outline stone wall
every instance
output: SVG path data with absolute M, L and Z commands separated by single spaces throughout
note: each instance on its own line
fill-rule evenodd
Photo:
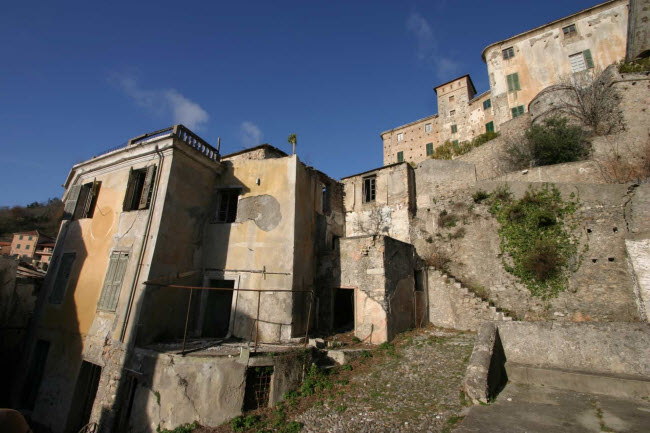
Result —
M 626 60 L 631 61 L 639 58 L 648 57 L 650 54 L 650 31 L 648 28 L 648 22 L 650 19 L 650 0 L 629 0 L 629 15 L 628 28 L 627 45 Z

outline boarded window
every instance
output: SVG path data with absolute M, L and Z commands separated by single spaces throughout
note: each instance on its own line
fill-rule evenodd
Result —
M 519 105 L 521 106 L 515 107 L 511 109 L 512 117 L 515 118 L 525 113 L 523 105 Z
M 510 47 L 503 50 L 502 49 L 503 59 L 506 60 L 515 56 L 514 48 L 512 47 Z
M 68 283 L 74 261 L 75 261 L 76 253 L 64 253 L 59 264 L 53 286 L 53 289 L 49 297 L 49 303 L 58 304 L 62 303 Z
M 521 90 L 520 81 L 519 83 L 518 73 L 515 73 L 507 75 L 507 79 L 508 89 L 510 91 L 516 91 Z
M 586 50 L 569 56 L 571 67 L 573 72 L 580 72 L 590 68 L 594 67 L 593 59 L 590 50 Z
M 50 344 L 48 341 L 42 340 L 38 340 L 33 353 L 29 367 L 29 372 L 22 396 L 22 404 L 23 408 L 32 410 L 34 408 L 39 389 L 42 379 L 48 355 Z
M 402 162 L 404 161 L 403 152 L 404 151 L 401 151 L 397 153 L 397 162 Z
M 222 223 L 231 223 L 235 222 L 237 214 L 237 208 L 240 191 L 239 189 L 229 189 L 225 190 L 218 191 L 217 204 L 217 210 L 215 218 L 215 222 Z
M 491 106 L 491 99 L 486 99 L 488 100 L 483 101 L 483 108 L 486 109 L 490 108 Z
M 494 125 L 493 121 L 486 123 L 486 132 L 494 132 Z
M 243 411 L 248 411 L 257 409 L 267 407 L 269 403 L 269 397 L 272 377 L 274 368 L 271 366 L 265 366 L 261 367 L 249 367 L 246 371 L 246 385 L 244 399 Z
M 128 183 L 123 205 L 123 210 L 127 211 L 145 209 L 149 208 L 153 188 L 156 166 L 150 166 L 143 169 L 134 170 L 130 170 Z
M 363 203 L 374 202 L 376 198 L 376 176 L 370 176 L 363 178 Z
M 120 252 L 114 251 L 111 255 L 101 295 L 98 304 L 98 310 L 115 311 L 117 306 L 118 300 L 128 261 L 129 254 L 125 252 Z
M 457 133 L 457 125 L 452 125 L 451 128 L 451 133 Z
M 426 146 L 426 152 L 427 156 L 433 155 L 434 151 L 433 143 L 427 143 Z

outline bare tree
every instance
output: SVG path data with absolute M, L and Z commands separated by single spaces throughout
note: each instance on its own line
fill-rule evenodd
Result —
M 620 101 L 620 96 L 612 86 L 606 74 L 594 69 L 563 77 L 557 89 L 562 91 L 558 102 L 554 109 L 578 121 L 596 135 L 608 135 L 624 129 L 623 118 L 619 107 Z
M 374 205 L 371 210 L 357 216 L 356 223 L 358 231 L 365 234 L 372 235 L 389 234 L 391 219 L 391 212 L 389 208 L 383 208 L 377 205 Z
M 636 151 L 627 143 L 613 145 L 606 156 L 597 160 L 602 175 L 606 182 L 611 183 L 627 183 L 631 182 L 640 183 L 646 183 L 650 181 L 650 136 L 648 136 L 644 144 Z

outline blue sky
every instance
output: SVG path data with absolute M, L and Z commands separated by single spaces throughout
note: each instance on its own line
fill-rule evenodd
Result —
M 287 1 L 120 2 L 11 2 L 4 4 L 0 24 L 0 181 L 4 187 L 0 197 L 0 206 L 22 204 L 62 196 L 62 185 L 71 166 L 140 134 L 182 122 L 214 145 L 221 136 L 223 154 L 266 142 L 290 152 L 287 135 L 298 133 L 298 157 L 336 179 L 383 165 L 380 132 L 437 112 L 432 87 L 469 72 L 479 92 L 488 90 L 486 67 L 480 55 L 484 46 L 596 4 L 588 0 L 506 1 Z

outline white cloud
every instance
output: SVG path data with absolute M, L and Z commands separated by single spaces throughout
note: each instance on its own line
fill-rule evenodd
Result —
M 416 53 L 418 59 L 430 65 L 436 72 L 438 79 L 443 80 L 451 78 L 451 75 L 458 73 L 460 65 L 455 61 L 441 53 L 438 42 L 428 21 L 420 14 L 416 12 L 412 12 L 406 20 L 406 29 L 415 36 L 417 42 Z
M 256 146 L 262 143 L 263 134 L 259 127 L 250 121 L 244 121 L 240 126 L 240 137 L 243 147 L 249 147 Z
M 118 87 L 138 105 L 147 109 L 157 115 L 162 116 L 171 115 L 174 123 L 180 123 L 191 129 L 200 129 L 209 119 L 209 115 L 201 106 L 187 98 L 174 89 L 159 89 L 155 90 L 143 89 L 135 78 L 131 76 L 113 76 L 108 80 Z

